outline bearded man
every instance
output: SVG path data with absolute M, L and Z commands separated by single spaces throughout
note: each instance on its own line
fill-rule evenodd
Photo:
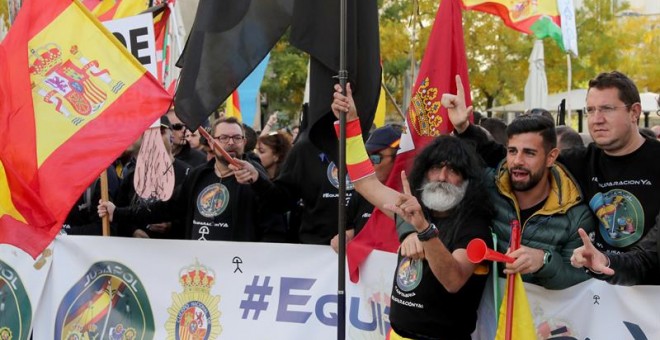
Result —
M 259 176 L 267 181 L 268 175 L 259 163 L 248 158 L 244 155 L 245 138 L 243 125 L 234 118 L 224 118 L 215 122 L 212 128 L 212 135 L 239 166 L 231 165 L 218 151 L 215 158 L 192 170 L 178 191 L 169 201 L 124 208 L 116 208 L 112 202 L 101 202 L 98 208 L 99 216 L 109 215 L 111 221 L 122 224 L 128 222 L 144 224 L 157 223 L 171 220 L 176 216 L 185 222 L 185 231 L 186 239 L 206 241 L 212 240 L 231 241 L 259 241 L 269 232 L 268 225 L 274 216 L 262 210 L 257 196 L 249 184 L 240 184 L 255 181 Z
M 410 176 L 410 182 L 404 171 L 401 175 L 404 193 L 400 193 L 382 184 L 376 177 L 362 142 L 360 127 L 349 85 L 346 97 L 341 94 L 341 88 L 336 87 L 332 109 L 336 116 L 340 111 L 348 112 L 347 134 L 351 141 L 347 145 L 347 153 L 351 162 L 347 167 L 356 190 L 367 200 L 397 222 L 398 228 L 411 228 L 412 232 L 406 234 L 398 255 L 398 264 L 394 279 L 389 318 L 392 329 L 388 339 L 469 339 L 476 325 L 477 310 L 487 278 L 485 265 L 480 268 L 467 259 L 466 246 L 472 239 L 479 238 L 492 247 L 489 225 L 492 215 L 486 191 L 482 182 L 483 169 L 473 149 L 458 138 L 447 136 L 439 137 L 422 150 L 415 160 Z
M 448 109 L 450 119 L 455 128 L 455 133 L 459 138 L 474 141 L 478 147 L 478 152 L 490 165 L 499 155 L 500 163 L 488 172 L 486 181 L 490 198 L 495 207 L 496 215 L 493 221 L 493 231 L 498 236 L 497 249 L 505 253 L 509 247 L 511 220 L 518 219 L 522 227 L 521 240 L 522 247 L 508 254 L 516 259 L 514 263 L 507 263 L 504 273 L 521 273 L 524 281 L 543 286 L 549 289 L 563 289 L 590 278 L 583 271 L 572 267 L 569 262 L 574 250 L 583 244 L 577 231 L 582 228 L 588 232 L 595 230 L 596 222 L 575 179 L 564 166 L 556 162 L 559 153 L 554 122 L 540 110 L 520 116 L 511 122 L 506 131 L 508 140 L 507 145 L 503 146 L 488 140 L 481 130 L 468 121 L 470 108 L 465 107 L 465 97 L 461 81 L 457 76 L 457 95 L 443 94 L 442 103 Z

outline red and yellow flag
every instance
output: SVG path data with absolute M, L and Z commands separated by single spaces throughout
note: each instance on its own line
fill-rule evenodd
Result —
M 20 235 L 28 230 L 0 222 L 0 243 L 12 243 L 35 256 L 48 245 L 59 230 L 71 207 L 88 185 L 129 145 L 155 120 L 167 111 L 172 99 L 158 83 L 92 15 L 79 2 L 70 0 L 28 0 L 24 4 L 11 30 L 1 45 L 7 53 L 7 68 L 3 68 L 2 81 L 12 86 L 3 90 L 0 101 L 10 103 L 2 106 L 0 133 L 11 145 L 4 143 L 0 154 L 6 171 L 8 166 L 40 198 L 21 196 L 34 204 L 46 206 L 56 222 L 53 226 L 31 225 L 32 239 L 6 238 L 8 234 Z M 12 199 L 19 213 L 23 216 L 28 213 L 16 204 L 17 195 L 24 195 L 9 182 Z
M 117 19 L 136 15 L 147 9 L 149 5 L 149 0 L 82 0 L 82 2 L 92 13 L 95 16 L 101 21 Z
M 229 98 L 227 98 L 226 103 L 225 111 L 226 117 L 233 117 L 242 122 L 242 116 L 240 108 L 240 100 L 238 90 L 234 90 Z
M 507 286 L 510 279 L 515 279 L 513 311 L 512 316 L 512 326 L 510 339 L 514 340 L 521 339 L 536 339 L 536 330 L 529 305 L 526 293 L 520 274 L 514 275 L 507 275 Z M 495 340 L 506 340 L 506 315 L 508 294 L 508 290 L 505 290 L 505 294 L 500 307 L 497 332 Z
M 527 34 L 534 34 L 539 40 L 548 37 L 552 37 L 563 50 L 564 48 L 560 20 L 560 15 L 558 7 L 557 0 L 461 0 L 465 9 L 476 10 L 492 14 L 500 17 L 506 25 L 514 29 Z
M 470 91 L 467 70 L 467 61 L 464 46 L 460 0 L 444 0 L 440 4 L 415 85 L 407 116 L 407 135 L 402 135 L 401 149 L 388 179 L 386 185 L 396 190 L 401 190 L 400 172 L 405 169 L 408 173 L 417 152 L 439 135 L 448 134 L 453 130 L 446 108 L 441 107 L 440 100 L 443 93 L 456 93 L 455 75 L 461 75 L 465 89 L 467 106 L 471 105 Z M 358 267 L 367 257 L 373 249 L 396 252 L 399 244 L 394 221 L 376 208 L 364 228 L 347 246 L 347 255 L 350 278 L 355 283 L 358 279 Z

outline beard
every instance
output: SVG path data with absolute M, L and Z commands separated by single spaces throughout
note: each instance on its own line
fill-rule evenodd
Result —
M 439 212 L 445 212 L 450 210 L 457 206 L 461 202 L 465 195 L 469 181 L 470 180 L 464 180 L 462 184 L 458 186 L 445 182 L 430 182 L 426 180 L 422 183 L 422 191 L 421 198 L 424 205 L 430 209 Z
M 231 147 L 223 146 L 224 150 L 233 158 L 242 159 L 243 154 L 241 150 L 235 147 Z M 218 161 L 225 166 L 228 166 L 230 163 L 221 155 L 216 153 L 215 157 L 217 161 Z
M 509 177 L 513 190 L 522 192 L 527 191 L 535 187 L 539 183 L 544 173 L 543 169 L 537 172 L 533 172 L 527 168 L 519 167 L 515 167 L 509 170 Z M 526 181 L 515 181 L 510 173 L 513 171 L 523 171 L 528 173 L 529 179 Z

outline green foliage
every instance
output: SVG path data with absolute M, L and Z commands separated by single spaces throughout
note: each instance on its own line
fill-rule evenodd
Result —
M 288 117 L 288 121 L 297 121 L 302 105 L 307 72 L 308 57 L 305 53 L 289 45 L 288 34 L 279 41 L 271 52 L 271 56 L 260 91 L 267 96 L 268 104 L 267 112 L 261 112 L 266 119 L 269 113 L 279 111 Z M 282 121 L 287 119 L 280 119 L 280 125 L 284 125 Z
M 641 91 L 660 92 L 660 65 L 657 61 L 660 51 L 660 17 L 635 17 L 621 16 L 628 8 L 627 3 L 608 0 L 583 0 L 583 7 L 576 10 L 576 25 L 578 32 L 579 58 L 571 57 L 572 77 L 572 88 L 585 88 L 589 80 L 599 73 L 617 69 L 627 74 L 635 81 Z M 499 17 L 475 11 L 463 11 L 464 34 L 474 109 L 479 110 L 523 100 L 525 83 L 528 75 L 528 61 L 535 37 L 528 36 L 505 26 Z M 439 0 L 380 0 L 380 39 L 385 85 L 395 98 L 399 106 L 406 107 L 403 102 L 404 88 L 410 79 L 411 55 L 418 68 L 421 62 L 439 4 Z M 286 36 L 271 53 L 271 60 L 261 92 L 268 94 L 269 106 L 268 111 L 281 110 L 293 116 L 300 110 L 307 71 L 307 56 L 289 45 Z M 551 38 L 544 41 L 546 71 L 550 93 L 565 91 L 567 86 L 567 57 Z M 387 120 L 400 120 L 394 108 L 388 100 Z

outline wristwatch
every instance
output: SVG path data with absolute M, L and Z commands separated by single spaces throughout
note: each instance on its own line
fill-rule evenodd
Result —
M 551 251 L 546 249 L 545 251 L 544 249 L 543 266 L 540 268 L 542 268 L 551 261 L 552 257 L 552 253 Z
M 437 237 L 439 233 L 439 231 L 436 226 L 432 223 L 430 223 L 428 227 L 423 231 L 422 232 L 418 232 L 417 235 L 418 239 L 423 242 Z

